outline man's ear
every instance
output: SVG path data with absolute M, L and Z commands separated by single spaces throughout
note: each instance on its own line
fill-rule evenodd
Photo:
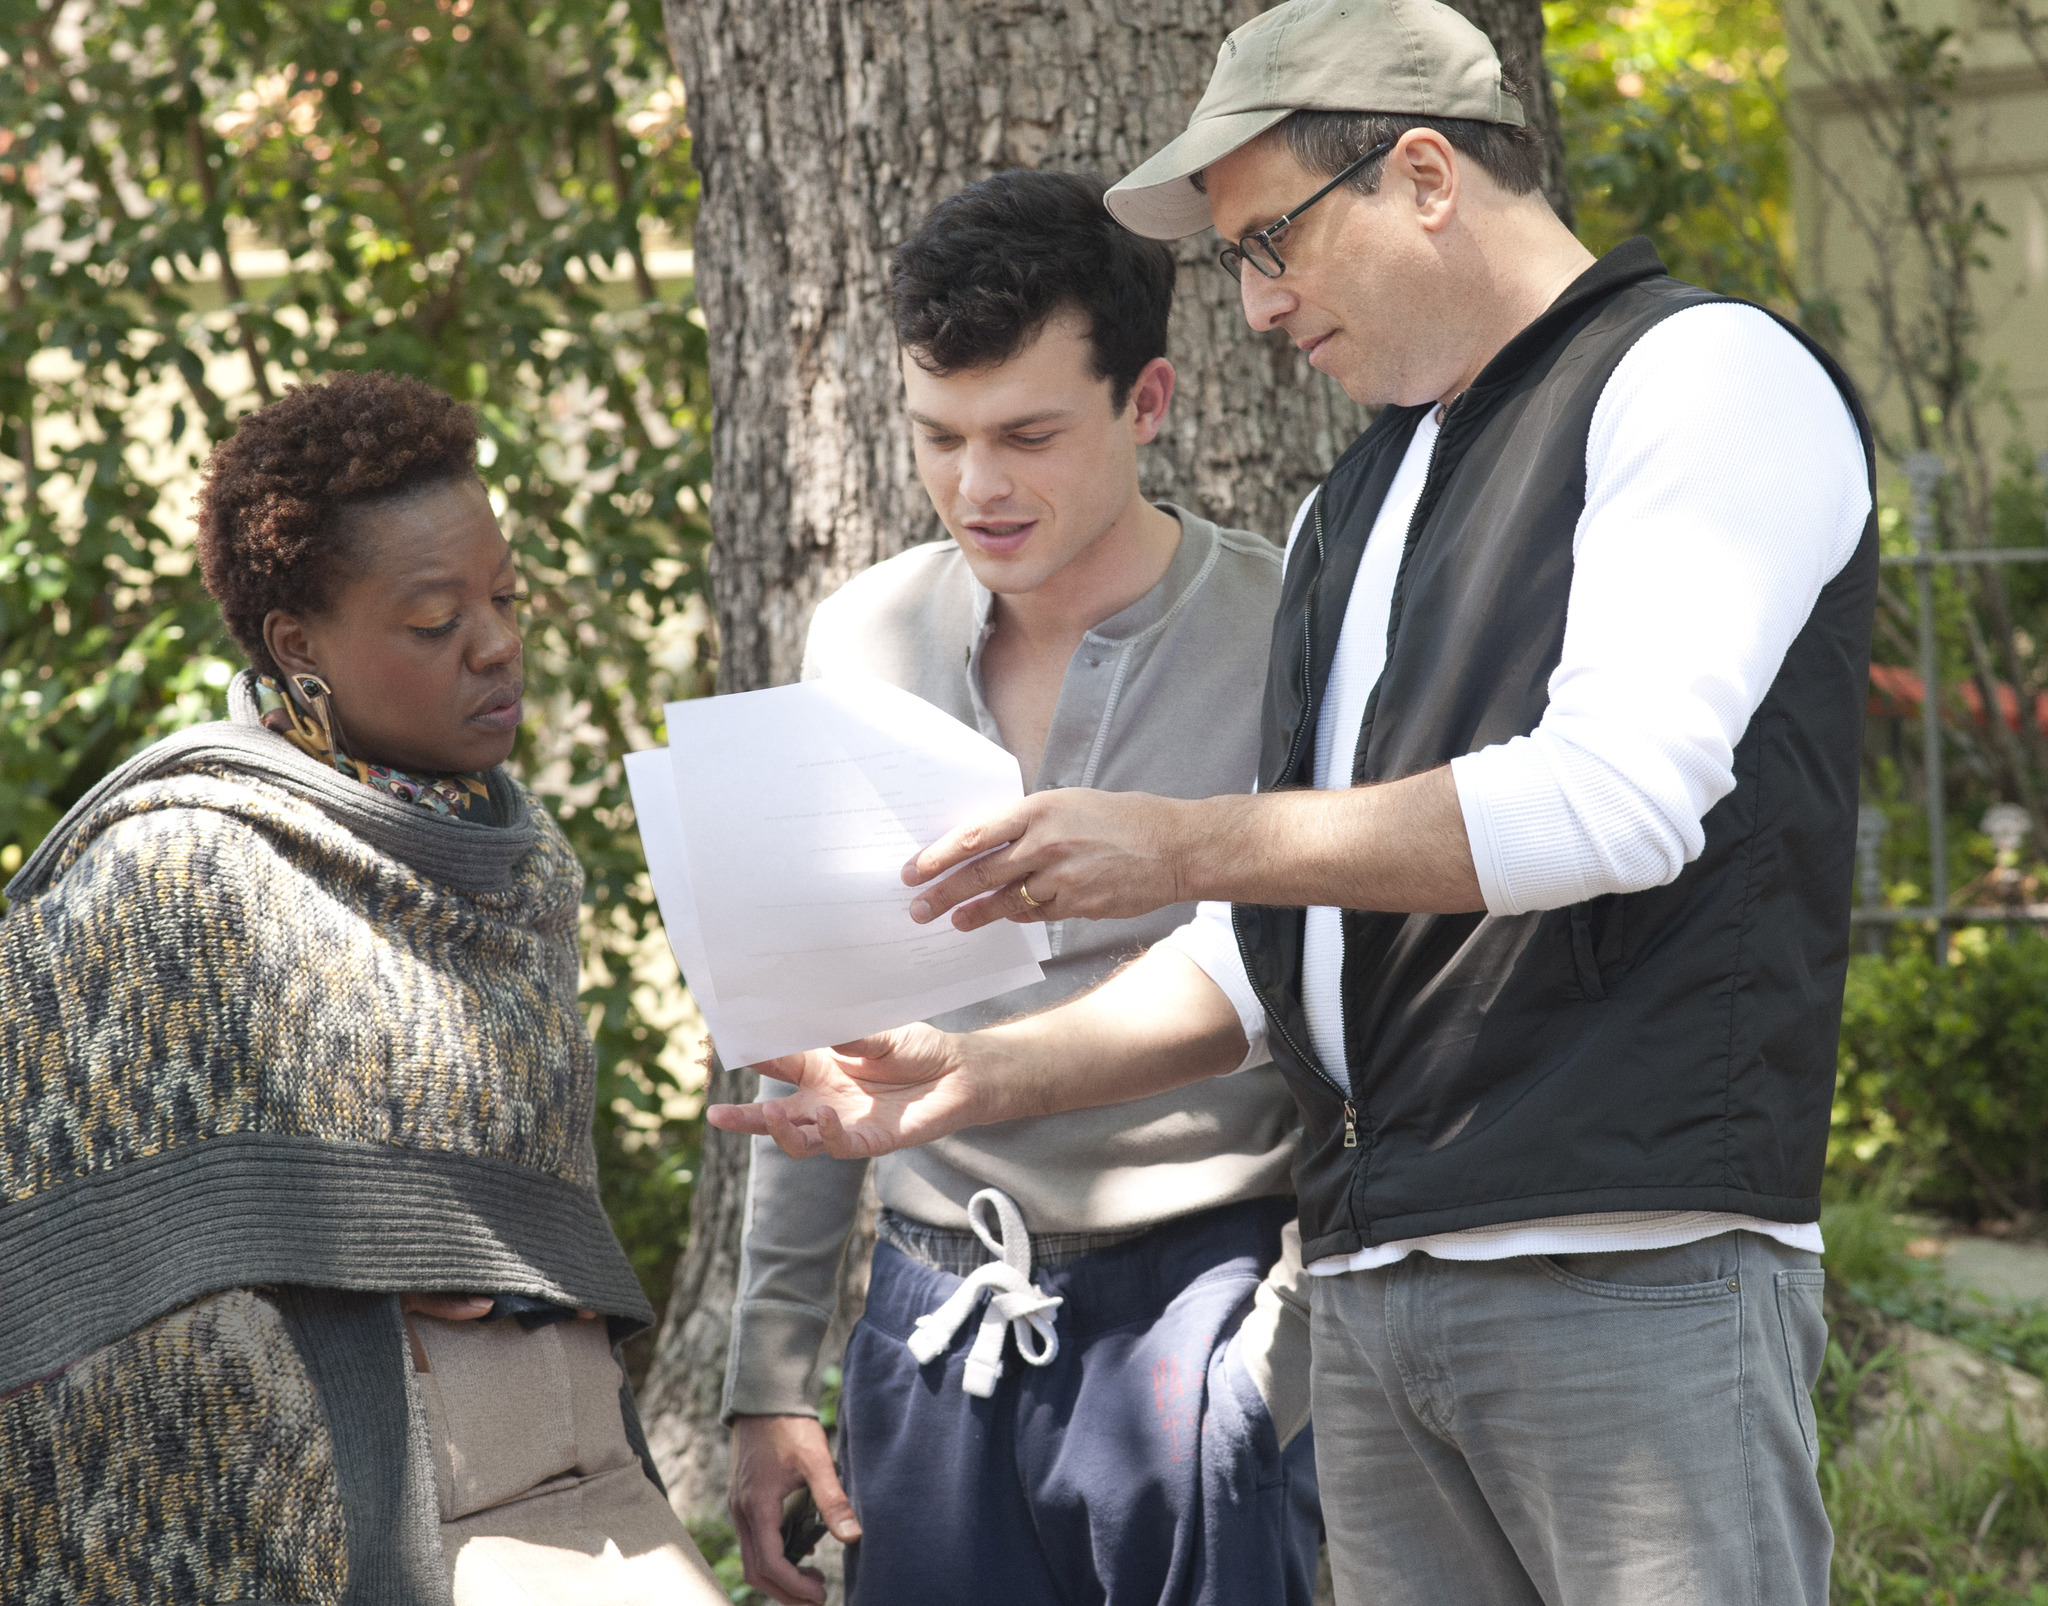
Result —
M 1134 440 L 1141 445 L 1151 442 L 1163 426 L 1176 382 L 1176 372 L 1164 356 L 1152 360 L 1141 371 L 1132 388 L 1129 404 L 1133 410 Z
M 299 616 L 274 608 L 265 617 L 262 628 L 263 640 L 273 660 L 285 674 L 318 673 L 318 666 L 312 655 L 311 645 L 304 623 Z
M 1394 183 L 1408 187 L 1419 223 L 1425 231 L 1435 233 L 1446 227 L 1456 213 L 1461 185 L 1461 166 L 1455 151 L 1439 131 L 1427 127 L 1409 130 L 1390 152 L 1383 167 L 1382 188 Z

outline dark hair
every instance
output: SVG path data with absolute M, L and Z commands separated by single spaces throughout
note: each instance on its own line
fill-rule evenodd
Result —
M 1417 127 L 1435 129 L 1458 152 L 1470 158 L 1504 189 L 1517 196 L 1541 190 L 1547 157 L 1543 136 L 1530 124 L 1519 127 L 1479 120 L 1356 112 L 1303 110 L 1293 113 L 1277 129 L 1298 161 L 1311 171 L 1333 176 L 1377 144 L 1391 143 Z M 1530 92 L 1514 61 L 1502 63 L 1501 87 L 1530 107 Z M 1355 173 L 1346 184 L 1364 194 L 1375 194 L 1383 170 L 1384 158 Z
M 897 339 L 924 369 L 943 375 L 1001 364 L 1025 347 L 1057 312 L 1073 309 L 1086 318 L 1094 375 L 1111 382 L 1113 407 L 1120 413 L 1142 368 L 1164 354 L 1175 279 L 1174 258 L 1164 245 L 1123 230 L 1103 206 L 1105 182 L 1095 174 L 1010 170 L 978 182 L 939 203 L 893 254 L 889 296 Z
M 290 392 L 242 420 L 234 435 L 213 449 L 198 503 L 198 552 L 204 583 L 220 608 L 226 627 L 260 674 L 279 672 L 263 640 L 263 619 L 273 610 L 316 615 L 327 606 L 330 584 L 354 555 L 344 510 L 401 499 L 418 492 L 476 477 L 477 424 L 471 410 L 418 379 L 385 373 L 345 372 Z

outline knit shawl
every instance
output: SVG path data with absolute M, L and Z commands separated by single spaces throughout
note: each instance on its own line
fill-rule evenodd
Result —
M 553 821 L 500 769 L 487 777 L 500 826 L 450 820 L 336 774 L 260 725 L 248 676 L 232 687 L 230 719 L 169 737 L 121 767 L 74 807 L 12 881 L 0 942 L 0 1453 L 0 1504 L 25 1521 L 24 1473 L 73 1530 L 79 1501 L 103 1495 L 110 1452 L 87 1453 L 71 1496 L 62 1496 L 64 1458 L 116 1431 L 103 1408 L 151 1370 L 171 1396 L 143 1437 L 161 1446 L 201 1431 L 205 1400 L 232 1398 L 270 1424 L 199 1479 L 213 1501 L 240 1499 L 223 1470 L 285 1456 L 270 1512 L 333 1507 L 294 1490 L 340 1452 L 287 1428 L 321 1387 L 317 1351 L 350 1323 L 372 1338 L 332 1376 L 370 1355 L 398 1414 L 381 1428 L 403 1452 L 406 1381 L 392 1293 L 431 1289 L 523 1292 L 607 1313 L 617 1334 L 653 1317 L 599 1203 L 591 1135 L 595 1056 L 578 1006 L 580 869 Z M 228 1598 L 322 1598 L 349 1567 L 318 1554 L 299 1563 L 297 1588 L 217 1575 L 200 1587 Z M 0 1521 L 0 1573 L 24 1564 L 35 1535 Z M 104 1598 L 69 1564 L 50 1599 Z M 324 1422 L 341 1440 L 364 1437 L 327 1399 Z M 343 1303 L 316 1319 L 297 1287 Z

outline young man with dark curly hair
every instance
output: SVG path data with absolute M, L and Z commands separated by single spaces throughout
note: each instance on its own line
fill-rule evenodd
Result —
M 612 1344 L 652 1316 L 598 1200 L 591 1137 L 595 1055 L 577 1003 L 580 870 L 553 822 L 504 768 L 524 711 L 516 570 L 476 467 L 477 427 L 469 410 L 418 380 L 345 373 L 256 411 L 212 455 L 198 513 L 201 571 L 250 667 L 231 684 L 229 719 L 168 737 L 101 780 L 61 821 L 13 880 L 0 940 L 0 1479 L 0 1574 L 8 1601 L 384 1603 L 701 1606 L 723 1599 L 655 1480 Z
M 853 1606 L 1094 1601 L 1121 1606 L 1307 1606 L 1320 1536 L 1303 1381 L 1308 1360 L 1289 1174 L 1296 1138 L 1291 1100 L 1269 1067 L 1120 1110 L 1022 1120 L 884 1160 L 873 1172 L 882 1210 L 865 1316 L 849 1340 L 838 1408 L 841 1483 L 818 1418 L 820 1353 L 833 1312 L 839 1258 L 859 1212 L 866 1162 L 793 1162 L 771 1142 L 756 1142 L 726 1405 L 734 1427 L 732 1509 L 752 1583 L 784 1602 L 823 1599 L 820 1577 L 785 1560 L 777 1528 L 786 1495 L 806 1483 L 847 1553 Z M 1032 790 L 1094 785 L 1193 798 L 1242 786 L 1254 761 L 1258 693 L 1279 569 L 1274 546 L 1139 493 L 1138 452 L 1163 426 L 1175 377 L 1164 355 L 1175 271 L 1169 252 L 1116 226 L 1095 178 L 1011 171 L 973 186 L 938 206 L 896 253 L 890 291 L 918 472 L 949 537 L 876 565 L 819 606 L 804 673 L 877 675 L 923 696 L 1015 753 Z M 1082 993 L 1178 925 L 1188 909 L 1128 921 L 1056 924 L 1043 982 L 941 1019 L 965 1030 Z

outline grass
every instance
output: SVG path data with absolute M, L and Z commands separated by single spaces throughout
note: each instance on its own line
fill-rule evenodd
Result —
M 1830 1593 L 1837 1606 L 1900 1606 L 1924 1602 L 1953 1606 L 2048 1606 L 2048 1582 L 2041 1582 L 2048 1527 L 2048 1456 L 2008 1434 L 2000 1441 L 1934 1433 L 1924 1422 L 1902 1417 L 1886 1424 L 1876 1451 L 1844 1459 L 1825 1452 L 1821 1468 L 1822 1492 L 1837 1533 Z
M 1836 1536 L 1831 1595 L 1837 1606 L 2048 1606 L 2048 1449 L 2023 1442 L 2010 1425 L 2000 1434 L 1971 1434 L 1920 1415 L 1881 1412 L 1909 1392 L 1896 1346 L 1900 1323 L 1911 1322 L 2041 1376 L 2048 1376 L 2048 1312 L 2008 1312 L 1956 1298 L 1933 1269 L 1903 1253 L 1910 1230 L 1898 1221 L 1892 1200 L 1880 1194 L 1831 1204 L 1823 1221 L 1828 1246 L 1830 1342 L 1816 1401 L 1822 1441 L 1821 1484 Z M 1858 1453 L 1842 1453 L 1861 1436 Z

